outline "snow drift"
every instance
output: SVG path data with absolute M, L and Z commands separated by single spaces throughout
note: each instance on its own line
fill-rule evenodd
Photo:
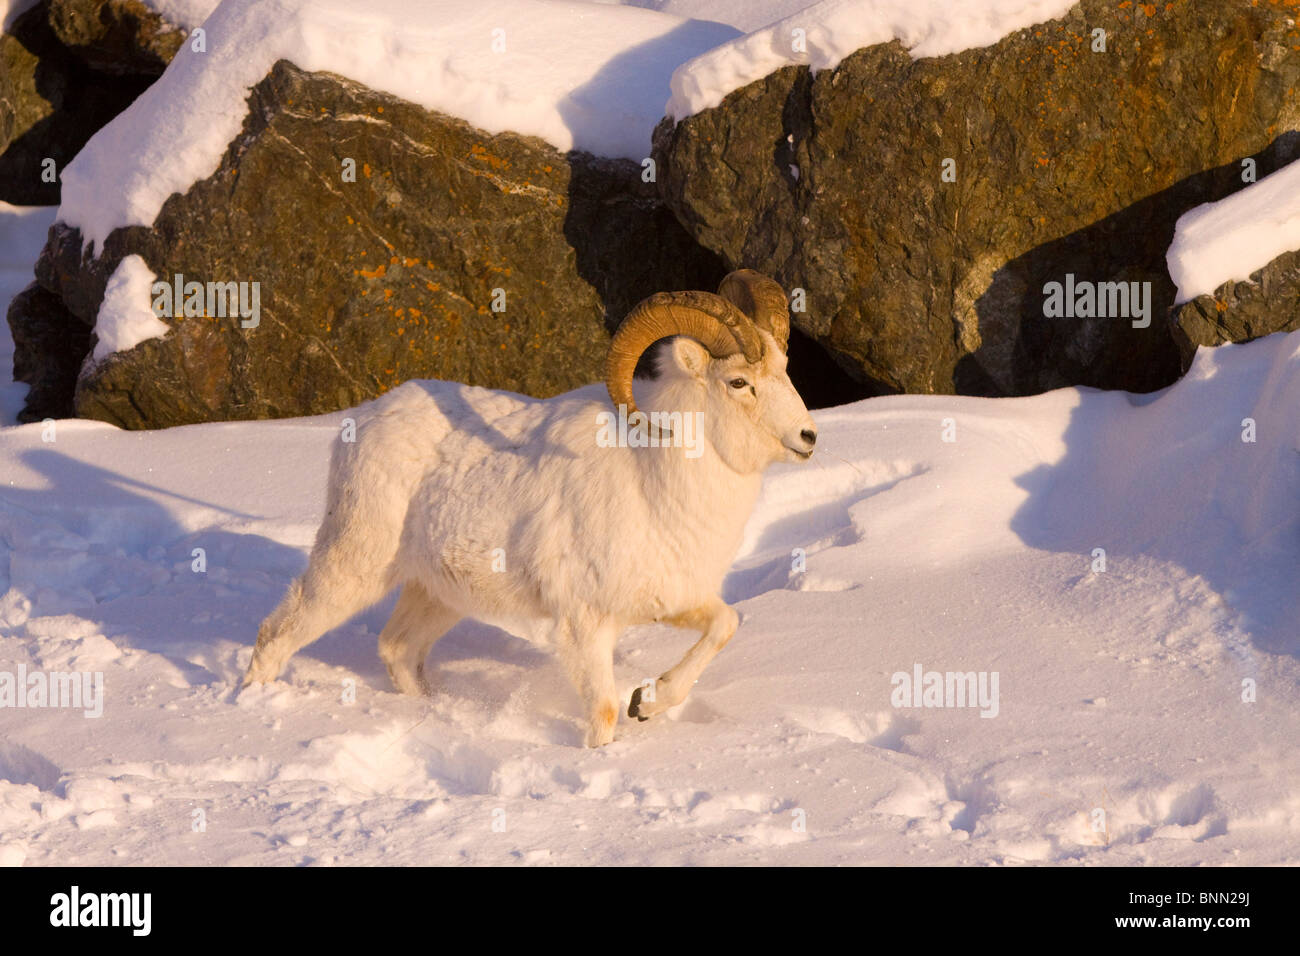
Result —
M 488 626 L 463 621 L 436 649 L 429 664 L 434 696 L 417 700 L 392 694 L 372 646 L 389 608 L 371 609 L 296 656 L 285 681 L 234 696 L 258 623 L 300 568 L 320 517 L 328 452 L 344 416 L 127 433 L 86 421 L 10 428 L 0 436 L 0 670 L 102 672 L 105 710 L 89 735 L 80 710 L 0 708 L 0 838 L 7 863 L 868 862 L 1283 863 L 1297 859 L 1300 705 L 1295 568 L 1300 557 L 1300 333 L 1202 352 L 1185 380 L 1152 397 L 1069 389 L 1014 401 L 927 396 L 881 398 L 817 414 L 821 435 L 814 464 L 772 471 L 724 594 L 742 613 L 742 628 L 683 706 L 643 725 L 623 720 L 614 745 L 585 752 L 576 702 L 550 652 Z M 895 706 L 896 677 L 915 671 L 1000 676 L 996 718 L 969 707 Z M 630 632 L 615 659 L 622 695 L 678 657 L 692 635 L 651 626 Z

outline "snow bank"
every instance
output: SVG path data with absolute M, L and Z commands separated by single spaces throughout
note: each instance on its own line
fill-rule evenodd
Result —
M 151 224 L 166 199 L 212 173 L 244 121 L 248 90 L 265 76 L 279 58 L 308 71 L 332 71 L 370 87 L 464 119 L 490 133 L 510 130 L 543 138 L 561 150 L 580 149 L 602 155 L 640 159 L 649 153 L 651 131 L 662 115 L 671 72 L 684 61 L 736 35 L 735 28 L 633 8 L 554 0 L 436 0 L 417 5 L 397 0 L 374 0 L 360 8 L 351 0 L 286 0 L 274 4 L 249 0 L 225 0 L 205 22 L 206 53 L 184 45 L 161 79 L 89 141 L 63 172 L 59 219 L 81 229 L 84 239 L 99 249 L 114 227 Z
M 823 0 L 762 29 L 724 44 L 685 63 L 674 72 L 671 82 L 672 95 L 665 112 L 677 121 L 720 103 L 728 94 L 787 65 L 806 62 L 814 71 L 831 68 L 857 49 L 898 39 L 917 58 L 941 56 L 992 44 L 1014 31 L 1061 16 L 1075 4 L 1076 0 L 974 0 L 955 4 L 945 0 Z M 804 45 L 803 51 L 796 48 L 796 38 Z
M 1200 205 L 1183 214 L 1176 223 L 1175 235 L 1167 253 L 1168 272 L 1178 289 L 1176 303 L 1182 303 L 1203 294 L 1210 294 L 1227 281 L 1242 281 L 1283 253 L 1300 249 L 1300 162 L 1294 162 L 1220 201 Z
M 148 339 L 162 337 L 170 330 L 153 312 L 151 287 L 156 278 L 140 255 L 130 255 L 123 258 L 107 283 L 94 328 L 97 340 L 92 356 L 93 362 L 99 362 L 114 352 L 127 350 Z
M 39 424 L 0 432 L 0 670 L 103 672 L 103 714 L 89 726 L 79 710 L 0 710 L 0 830 L 10 863 L 205 865 L 661 864 L 1294 865 L 1300 857 L 1300 647 L 1295 569 L 1300 562 L 1300 332 L 1200 352 L 1183 380 L 1151 397 L 1075 388 L 1017 400 L 897 395 L 815 413 L 821 435 L 813 461 L 771 470 L 723 594 L 743 615 L 740 629 L 681 706 L 646 723 L 621 718 L 612 746 L 585 751 L 578 703 L 554 654 L 490 626 L 463 621 L 429 655 L 430 698 L 394 695 L 374 645 L 393 600 L 358 616 L 293 657 L 284 680 L 235 695 L 260 622 L 303 566 L 323 509 L 327 466 L 344 415 L 124 432 L 99 422 L 59 421 L 54 445 Z M 974 708 L 895 703 L 896 678 L 922 671 L 1000 674 L 997 717 Z M 696 636 L 651 625 L 624 635 L 614 662 L 621 695 L 672 665 Z M 221 824 L 193 832 L 195 809 Z

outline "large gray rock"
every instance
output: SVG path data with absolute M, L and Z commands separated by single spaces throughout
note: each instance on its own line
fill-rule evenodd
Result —
M 803 66 L 786 67 L 679 124 L 663 121 L 654 135 L 662 194 L 691 233 L 732 267 L 754 267 L 807 292 L 808 309 L 794 320 L 865 382 L 893 391 L 1020 395 L 1073 384 L 1147 391 L 1171 383 L 1181 368 L 1167 313 L 1176 294 L 1163 261 L 1180 213 L 1242 187 L 1241 159 L 1255 158 L 1259 177 L 1292 159 L 1300 117 L 1300 32 L 1285 5 L 1195 0 L 1148 6 L 1084 0 L 1061 19 L 1016 32 L 990 47 L 915 62 L 897 42 L 864 49 L 814 76 Z M 1044 287 L 1069 281 L 1150 283 L 1150 325 L 1139 329 L 1124 317 L 1047 318 Z M 1106 30 L 1106 52 L 1091 49 L 1097 29 Z M 956 181 L 943 181 L 944 159 L 955 160 Z
M 717 286 L 722 264 L 687 235 L 634 163 L 559 152 L 539 139 L 508 133 L 494 135 L 331 74 L 307 74 L 282 60 L 252 92 L 248 118 L 213 175 L 167 201 L 152 227 L 119 228 L 92 254 L 76 230 L 57 223 L 37 265 L 38 280 L 84 331 L 94 325 L 108 278 L 126 255 L 139 254 L 158 277 L 184 276 L 186 281 L 259 283 L 260 322 L 250 329 L 238 317 L 209 314 L 166 318 L 170 332 L 82 369 L 75 396 L 76 413 L 136 429 L 217 420 L 309 415 L 352 406 L 411 378 L 434 377 L 546 396 L 601 379 L 609 331 L 636 301 L 655 291 Z M 355 182 L 344 177 L 345 159 L 355 163 Z
M 1240 282 L 1229 281 L 1210 294 L 1198 296 L 1176 307 L 1173 316 L 1175 337 L 1187 363 L 1198 346 L 1215 346 L 1231 342 L 1243 342 L 1276 332 L 1289 332 L 1300 329 L 1300 251 L 1292 251 L 1278 257 Z

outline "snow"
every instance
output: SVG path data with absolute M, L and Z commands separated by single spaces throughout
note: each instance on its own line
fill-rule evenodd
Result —
M 140 255 L 130 255 L 123 258 L 107 283 L 94 328 L 97 339 L 92 355 L 93 362 L 100 362 L 111 353 L 128 350 L 145 340 L 164 336 L 171 328 L 155 315 L 151 306 L 153 299 L 151 288 L 156 278 Z
M 627 5 L 651 9 L 685 18 L 703 19 L 728 24 L 744 32 L 749 32 L 761 28 L 814 5 L 815 0 L 627 0 Z M 624 0 L 597 0 L 601 2 L 620 3 Z
M 993 44 L 1012 32 L 1062 15 L 1075 5 L 1076 0 L 976 0 L 955 4 L 945 0 L 823 0 L 771 25 L 720 45 L 680 66 L 671 79 L 672 95 L 665 112 L 677 121 L 720 103 L 728 94 L 789 64 L 806 63 L 815 71 L 833 68 L 857 49 L 898 39 L 914 58 L 937 57 Z
M 1250 275 L 1284 253 L 1300 249 L 1300 162 L 1294 162 L 1220 201 L 1200 205 L 1183 214 L 1176 223 L 1175 234 L 1167 254 L 1167 270 L 1178 289 L 1176 303 L 1182 303 L 1203 294 L 1209 294 L 1228 281 L 1246 282 Z
M 218 5 L 221 0 L 142 0 L 144 5 L 160 14 L 167 22 L 189 28 L 200 26 Z
M 1072 388 L 1025 399 L 894 396 L 815 413 L 821 436 L 812 462 L 771 470 L 724 594 L 742 613 L 741 629 L 682 706 L 645 724 L 621 718 L 615 743 L 598 751 L 584 750 L 578 702 L 552 653 L 490 626 L 464 621 L 433 650 L 429 699 L 393 694 L 374 647 L 392 598 L 295 655 L 282 681 L 236 694 L 260 622 L 302 567 L 322 510 L 328 456 L 344 415 L 127 433 L 89 420 L 24 426 L 0 430 L 0 670 L 102 672 L 104 714 L 92 719 L 73 709 L 0 709 L 0 862 L 42 864 L 825 863 L 1294 864 L 1300 857 L 1300 649 L 1295 568 L 1300 557 L 1300 333 L 1199 352 L 1186 378 L 1152 397 Z M 997 709 L 893 706 L 897 679 L 916 670 L 998 675 Z M 615 661 L 622 696 L 678 659 L 694 635 L 652 625 L 625 634 Z M 1255 420 L 1257 441 L 1242 442 L 1244 418 Z M 1256 682 L 1257 701 L 1243 702 L 1243 680 Z
M 0 708 L 0 865 L 411 864 L 1294 864 L 1300 860 L 1300 599 L 1300 332 L 1199 352 L 1181 381 L 1152 396 L 1071 388 L 1023 399 L 893 396 L 814 413 L 821 437 L 811 463 L 771 469 L 723 595 L 742 613 L 741 628 L 683 705 L 644 724 L 622 717 L 612 746 L 586 751 L 577 700 L 552 653 L 495 627 L 462 621 L 430 655 L 431 698 L 395 695 L 374 647 L 392 597 L 295 655 L 281 682 L 237 692 L 259 624 L 303 566 L 322 513 L 327 460 L 347 414 L 128 433 L 91 420 L 0 428 L 0 680 L 19 671 L 103 675 L 102 716 L 71 707 Z M 707 47 L 736 33 L 649 11 L 565 3 L 395 4 L 226 2 L 207 21 L 208 54 L 183 52 L 161 80 L 65 170 L 63 210 L 98 245 L 114 225 L 151 222 L 164 198 L 210 172 L 244 116 L 243 96 L 281 54 L 307 69 L 332 69 L 417 102 L 437 101 L 552 130 L 558 112 L 573 142 L 632 143 L 659 117 L 633 81 L 666 85 L 687 37 Z M 822 3 L 809 15 L 809 61 L 829 62 L 843 29 L 898 35 L 918 57 L 1050 15 L 1049 4 L 985 2 L 950 11 L 915 3 Z M 1246 266 L 1245 239 L 1270 249 L 1292 220 L 1277 174 L 1243 192 L 1217 230 L 1193 215 L 1184 260 L 1198 282 L 1224 258 Z M 26 284 L 53 211 L 0 206 L 0 306 Z M 652 625 L 625 634 L 615 660 L 622 698 L 679 659 L 695 635 Z M 930 707 L 898 692 L 916 672 L 981 674 L 996 707 Z M 690 68 L 703 99 L 773 59 L 770 30 Z M 148 269 L 136 262 L 114 274 L 105 330 L 143 326 Z M 470 42 L 505 22 L 509 56 L 495 77 Z M 0 383 L 6 422 L 26 387 Z M 1194 251 L 1223 231 L 1237 237 L 1213 256 Z M 13 347 L 0 331 L 0 359 L 8 369 Z
M 736 29 L 712 22 L 686 20 L 638 8 L 552 0 L 498 0 L 473 4 L 457 0 L 433 0 L 417 6 L 398 0 L 375 0 L 359 10 L 353 0 L 286 0 L 272 4 L 251 0 L 225 0 L 205 22 L 206 53 L 184 45 L 164 75 L 119 116 L 95 134 L 63 172 L 59 219 L 81 229 L 83 238 L 98 250 L 114 227 L 151 224 L 167 198 L 212 174 L 246 117 L 248 91 L 283 57 L 306 71 L 333 71 L 369 87 L 463 119 L 490 133 L 508 130 L 540 137 L 558 148 L 639 160 L 649 154 L 651 130 L 662 116 L 672 71 L 684 61 L 736 35 Z M 494 41 L 504 42 L 504 52 L 494 52 Z

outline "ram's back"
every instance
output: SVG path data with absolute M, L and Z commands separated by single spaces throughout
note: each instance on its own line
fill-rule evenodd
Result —
M 356 542 L 356 560 L 389 562 L 394 555 L 409 501 L 424 476 L 472 446 L 493 436 L 502 421 L 537 404 L 537 400 L 502 392 L 434 380 L 413 380 L 358 409 L 353 441 L 345 429 L 332 451 L 326 515 L 316 539 L 318 549 L 331 541 Z

